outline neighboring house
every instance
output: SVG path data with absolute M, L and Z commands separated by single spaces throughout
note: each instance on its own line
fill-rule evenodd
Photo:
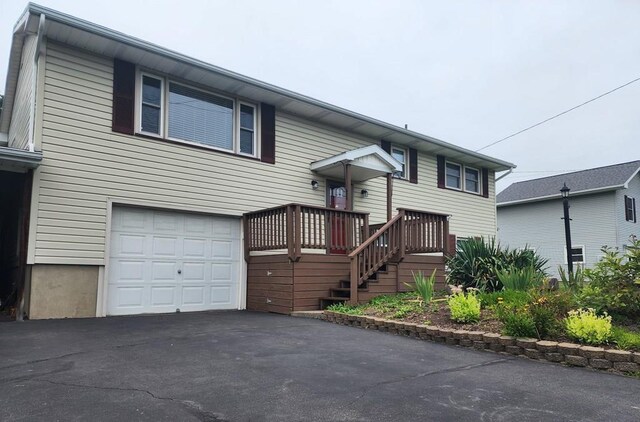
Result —
M 529 247 L 536 250 L 543 257 L 549 259 L 549 271 L 558 275 L 557 267 L 561 266 L 566 269 L 567 260 L 562 201 L 560 191 L 564 184 L 570 189 L 570 223 L 573 263 L 589 268 L 602 257 L 602 246 L 608 246 L 621 250 L 640 235 L 640 225 L 637 214 L 637 201 L 640 196 L 640 160 L 630 162 L 515 183 L 497 195 L 498 238 L 502 244 L 515 248 Z
M 3 194 L 3 249 L 13 254 L 3 266 L 3 303 L 18 299 L 19 313 L 35 318 L 91 316 L 218 309 L 253 309 L 280 312 L 318 308 L 332 302 L 365 300 L 372 295 L 400 291 L 415 269 L 443 268 L 442 254 L 451 247 L 450 233 L 462 236 L 496 235 L 494 173 L 512 168 L 511 164 L 216 67 L 157 46 L 41 6 L 30 4 L 14 29 L 0 132 L 0 186 L 10 191 Z

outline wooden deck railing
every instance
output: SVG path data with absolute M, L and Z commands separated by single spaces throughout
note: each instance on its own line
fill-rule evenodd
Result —
M 356 304 L 358 301 L 358 287 L 381 267 L 387 263 L 393 258 L 400 260 L 407 254 L 445 252 L 449 250 L 449 236 L 448 215 L 399 208 L 396 216 L 382 226 L 376 225 L 370 226 L 370 237 L 349 254 L 350 262 L 350 302 Z
M 342 210 L 298 204 L 290 204 L 282 206 L 248 213 L 244 214 L 245 250 L 246 259 L 252 251 L 287 250 L 289 256 L 293 261 L 300 258 L 302 249 L 320 249 L 325 250 L 329 253 L 345 254 L 350 252 L 362 243 L 369 231 L 368 224 L 368 213 Z

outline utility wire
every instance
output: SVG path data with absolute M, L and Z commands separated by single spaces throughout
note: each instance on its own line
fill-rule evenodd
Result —
M 640 81 L 640 77 L 633 80 L 615 88 L 600 95 L 580 104 L 544 120 L 508 136 L 491 143 L 475 151 L 478 152 L 509 139 L 529 130 L 541 125 L 547 122 L 570 112 L 592 102 L 623 88 L 636 82 Z

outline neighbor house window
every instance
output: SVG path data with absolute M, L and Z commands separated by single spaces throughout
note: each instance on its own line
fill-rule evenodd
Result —
M 636 214 L 635 198 L 631 197 L 625 195 L 624 199 L 625 203 L 624 202 L 625 212 L 625 217 L 626 221 L 630 221 L 634 223 L 637 221 Z
M 394 173 L 394 177 L 404 179 L 406 179 L 407 173 L 406 168 L 407 170 L 407 153 L 406 149 L 395 147 L 391 147 L 391 154 L 394 159 L 401 163 L 403 169 Z
M 465 175 L 464 190 L 470 192 L 476 193 L 480 193 L 480 174 L 479 170 L 469 167 L 465 167 L 464 171 Z
M 450 188 L 458 189 L 462 189 L 462 181 L 461 179 L 462 169 L 461 165 L 453 163 L 447 162 L 446 165 L 446 186 Z
M 572 262 L 575 264 L 585 264 L 585 250 L 584 246 L 572 246 L 571 251 L 572 258 Z
M 139 129 L 142 133 L 151 134 L 177 141 L 183 141 L 221 150 L 255 156 L 257 152 L 256 148 L 257 110 L 255 106 L 245 103 L 241 103 L 235 99 L 181 84 L 158 77 L 142 74 L 140 81 Z
M 141 103 L 140 116 L 140 121 L 141 131 L 147 133 L 161 135 L 162 121 L 163 87 L 163 83 L 162 79 L 146 75 L 142 75 Z

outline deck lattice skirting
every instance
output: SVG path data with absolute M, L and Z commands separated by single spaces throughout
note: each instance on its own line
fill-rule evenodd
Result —
M 501 353 L 518 356 L 524 356 L 531 359 L 565 364 L 570 366 L 585 367 L 601 370 L 614 370 L 629 374 L 636 374 L 640 372 L 640 352 L 633 352 L 575 344 L 525 338 L 518 338 L 492 333 L 450 329 L 367 316 L 351 315 L 325 310 L 319 319 L 334 323 L 406 336 L 418 339 Z

